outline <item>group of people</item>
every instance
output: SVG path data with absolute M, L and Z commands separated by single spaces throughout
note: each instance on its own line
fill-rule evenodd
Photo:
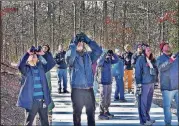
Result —
M 133 72 L 135 77 L 135 89 L 134 91 L 138 105 L 138 110 L 140 122 L 141 125 L 152 125 L 156 120 L 151 119 L 149 114 L 153 98 L 154 88 L 157 88 L 159 82 L 162 93 L 165 125 L 170 126 L 171 124 L 171 111 L 170 109 L 172 100 L 175 99 L 177 107 L 177 115 L 179 118 L 178 90 L 178 54 L 172 55 L 171 49 L 169 43 L 163 42 L 160 45 L 160 49 L 162 53 L 158 58 L 155 58 L 149 45 L 145 44 L 138 44 L 136 48 L 136 52 L 132 54 L 130 45 L 125 45 L 125 51 L 123 54 L 119 49 L 115 49 L 115 51 L 105 49 L 100 46 L 93 40 L 83 33 L 80 33 L 73 37 L 68 47 L 67 51 L 63 51 L 63 45 L 59 45 L 59 51 L 53 57 L 50 51 L 50 47 L 46 45 L 36 48 L 33 45 L 21 59 L 18 67 L 23 76 L 22 84 L 18 99 L 17 105 L 26 109 L 26 118 L 25 125 L 32 125 L 35 116 L 38 112 L 39 114 L 42 126 L 49 126 L 48 117 L 48 113 L 55 106 L 51 98 L 51 86 L 48 81 L 50 76 L 49 72 L 57 63 L 58 67 L 57 71 L 59 83 L 58 93 L 70 93 L 67 89 L 67 68 L 69 68 L 71 92 L 71 96 L 73 111 L 73 118 L 74 126 L 81 126 L 81 116 L 83 107 L 86 108 L 88 126 L 95 126 L 95 119 L 96 101 L 95 96 L 99 89 L 100 94 L 99 109 L 100 109 L 98 118 L 102 120 L 113 118 L 113 114 L 109 112 L 110 102 L 111 104 L 112 82 L 114 76 L 117 85 L 116 86 L 114 97 L 114 101 L 127 102 L 124 93 L 125 86 L 124 82 L 128 81 L 128 91 L 129 93 L 133 92 L 132 90 Z M 86 46 L 90 47 L 90 51 L 87 51 Z M 61 84 L 63 79 L 63 89 Z M 49 109 L 50 105 L 51 109 Z

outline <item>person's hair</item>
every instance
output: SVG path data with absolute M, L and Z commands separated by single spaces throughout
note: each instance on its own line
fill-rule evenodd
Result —
M 152 52 L 151 53 L 149 57 L 150 62 L 151 61 L 155 61 L 155 58 Z M 146 49 L 145 50 L 144 48 L 143 53 L 146 58 L 147 56 L 145 52 Z M 146 44 L 146 48 L 151 46 L 147 45 Z
M 63 48 L 63 44 L 59 44 L 59 46 Z
M 43 45 L 44 46 L 45 46 L 49 49 L 47 50 L 49 53 L 50 49 L 50 46 L 47 44 Z

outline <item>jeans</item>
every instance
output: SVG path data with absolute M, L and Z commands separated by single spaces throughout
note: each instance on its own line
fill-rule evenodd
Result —
M 115 76 L 116 84 L 116 86 L 114 98 L 117 99 L 119 98 L 119 92 L 120 94 L 120 99 L 122 100 L 126 99 L 124 97 L 124 85 L 123 78 L 118 76 Z
M 109 107 L 111 103 L 111 97 L 112 89 L 112 85 L 111 84 L 109 85 L 104 85 L 100 84 L 100 103 L 99 108 L 100 106 L 99 110 L 100 108 L 100 114 L 105 114 L 103 113 L 109 112 Z
M 44 102 L 42 101 L 34 100 L 33 102 L 32 109 L 28 110 L 27 108 L 26 110 L 26 114 L 25 125 L 28 126 L 32 126 L 33 124 L 34 119 L 37 113 L 39 113 L 41 124 L 43 126 L 49 126 L 48 117 L 48 107 L 43 108 L 43 106 Z
M 58 82 L 60 91 L 62 89 L 61 85 L 61 81 L 63 78 L 63 90 L 66 91 L 67 89 L 67 69 L 59 69 L 59 67 L 57 71 L 58 77 Z
M 154 83 L 150 83 L 152 84 L 146 84 L 144 85 L 143 83 L 142 88 L 142 93 L 143 94 L 139 95 L 138 102 L 138 108 L 139 114 L 140 124 L 143 124 L 147 122 L 145 121 L 150 121 L 151 119 L 150 120 L 150 116 L 149 114 L 152 102 L 154 89 Z
M 170 126 L 172 118 L 171 111 L 171 104 L 173 99 L 175 99 L 176 104 L 177 108 L 177 112 L 178 122 L 179 120 L 179 108 L 178 95 L 179 91 L 177 90 L 170 91 L 166 90 L 162 91 L 163 104 L 164 114 L 165 118 L 164 116 L 165 124 L 169 124 Z
M 87 107 L 86 108 L 86 111 L 88 123 L 88 126 L 95 126 L 95 100 L 93 88 L 87 89 L 82 89 L 72 88 L 71 96 L 73 108 L 73 118 L 74 126 L 81 126 L 81 117 L 83 106 Z

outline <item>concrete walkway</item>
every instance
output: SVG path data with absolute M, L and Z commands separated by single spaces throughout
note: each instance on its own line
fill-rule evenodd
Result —
M 96 106 L 95 118 L 96 120 L 96 126 L 137 126 L 141 125 L 139 123 L 138 110 L 136 105 L 135 107 L 134 99 L 134 95 L 132 94 L 125 94 L 125 96 L 128 102 L 124 103 L 120 103 L 119 101 L 114 101 L 113 97 L 114 95 L 115 86 L 113 86 L 112 100 L 110 108 L 110 112 L 116 116 L 112 119 L 108 120 L 98 120 L 99 110 L 99 106 Z M 63 126 L 73 126 L 73 112 L 71 98 L 70 94 L 58 94 L 58 82 L 57 78 L 56 73 L 53 69 L 52 72 L 52 98 L 55 104 L 55 108 L 53 109 L 52 118 L 52 125 Z M 156 123 L 152 126 L 164 126 L 164 120 L 163 109 L 160 107 L 154 104 L 152 104 L 152 106 L 150 114 L 152 119 L 156 120 Z M 83 108 L 83 112 L 81 118 L 82 125 L 85 126 L 87 125 L 87 117 L 85 112 L 85 108 Z M 177 125 L 177 119 L 176 115 L 172 115 L 172 125 Z M 70 86 L 68 82 L 68 89 L 70 92 Z M 99 98 L 99 94 L 97 94 L 97 102 Z

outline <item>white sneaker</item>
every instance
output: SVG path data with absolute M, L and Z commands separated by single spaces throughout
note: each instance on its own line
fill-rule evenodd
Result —
M 146 123 L 144 123 L 144 126 L 151 126 L 153 123 L 149 121 L 146 121 Z

